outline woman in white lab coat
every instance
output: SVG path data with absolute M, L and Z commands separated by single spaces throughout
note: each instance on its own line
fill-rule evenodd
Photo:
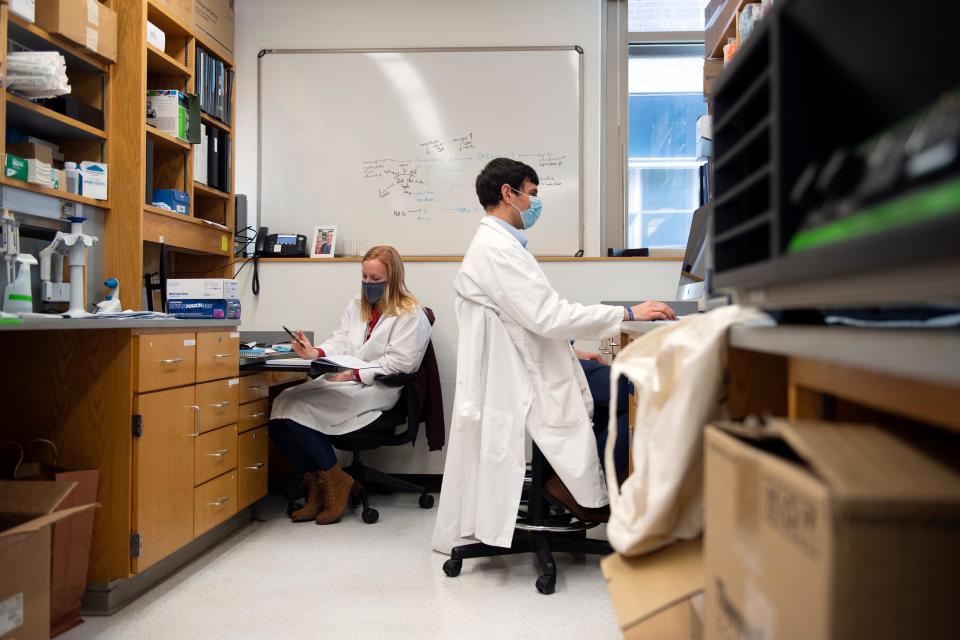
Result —
M 401 389 L 373 383 L 378 375 L 415 372 L 419 367 L 430 339 L 431 327 L 423 310 L 405 286 L 403 264 L 397 251 L 391 246 L 377 246 L 368 251 L 362 262 L 361 292 L 350 301 L 333 336 L 316 346 L 311 345 L 301 330 L 292 346 L 301 357 L 311 359 L 327 356 L 349 355 L 370 363 L 372 367 L 325 375 L 284 391 L 274 401 L 269 428 L 271 438 L 304 475 L 308 496 L 305 506 L 290 515 L 296 521 L 314 520 L 320 525 L 338 521 L 345 511 L 350 495 L 360 490 L 356 481 L 340 467 L 328 436 L 350 433 L 372 422 L 384 411 L 393 407 L 399 398 Z

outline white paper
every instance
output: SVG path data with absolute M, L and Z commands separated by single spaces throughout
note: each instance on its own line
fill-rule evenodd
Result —
M 338 355 L 336 356 L 327 356 L 317 359 L 318 362 L 335 366 L 347 369 L 364 369 L 375 368 L 378 366 L 374 363 L 367 362 L 355 357 L 347 355 Z
M 280 359 L 267 360 L 264 364 L 271 366 L 293 366 L 302 367 L 306 369 L 310 367 L 312 360 L 310 360 L 299 358 L 282 358 Z

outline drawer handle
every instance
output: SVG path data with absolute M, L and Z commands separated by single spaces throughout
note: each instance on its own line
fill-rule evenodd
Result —
M 200 414 L 201 410 L 200 406 L 196 405 L 192 405 L 190 408 L 194 410 L 195 414 L 195 432 L 191 434 L 187 434 L 191 437 L 198 437 L 200 434 Z
M 264 412 L 259 412 L 255 413 L 252 413 L 247 415 L 248 418 L 257 418 L 265 416 L 267 414 Z
M 214 354 L 214 356 L 212 357 L 219 358 L 228 358 L 233 356 L 235 354 L 229 353 L 217 353 L 219 354 Z
M 223 402 L 213 403 L 211 406 L 215 408 L 223 408 L 228 406 L 232 403 L 229 401 L 221 401 Z
M 214 501 L 208 503 L 209 506 L 213 506 L 218 507 L 222 506 L 229 501 L 229 496 L 221 496 Z
M 259 470 L 265 466 L 265 463 L 261 462 L 259 462 L 252 465 L 246 467 L 246 469 L 253 470 Z
M 229 453 L 229 449 L 220 449 L 219 451 L 213 452 L 207 454 L 208 456 L 221 458 L 228 454 Z
M 165 359 L 161 360 L 161 363 L 167 365 L 172 365 L 179 364 L 183 362 L 183 358 L 175 357 L 176 358 Z
M 252 390 L 257 389 L 263 389 L 267 388 L 267 385 L 263 384 L 257 384 L 259 385 L 254 385 L 247 387 Z

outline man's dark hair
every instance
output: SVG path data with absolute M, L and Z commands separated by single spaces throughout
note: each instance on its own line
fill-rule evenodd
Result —
M 513 188 L 519 191 L 525 178 L 535 185 L 539 185 L 539 178 L 533 168 L 521 162 L 506 158 L 496 158 L 488 163 L 479 174 L 476 180 L 476 192 L 483 209 L 488 210 L 496 206 L 502 199 L 501 188 L 503 184 L 508 184 Z

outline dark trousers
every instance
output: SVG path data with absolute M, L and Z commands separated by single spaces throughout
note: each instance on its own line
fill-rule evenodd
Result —
M 295 467 L 302 473 L 331 469 L 337 462 L 337 456 L 328 436 L 320 432 L 288 419 L 270 419 L 269 424 L 269 433 L 270 437 Z
M 608 422 L 611 410 L 610 403 L 611 396 L 610 373 L 610 366 L 587 360 L 580 360 L 594 401 L 594 427 L 601 464 L 605 466 L 605 450 L 608 433 Z M 617 478 L 625 478 L 628 468 L 629 444 L 628 402 L 631 385 L 625 377 L 621 376 L 618 381 L 618 402 L 615 408 L 617 428 L 617 435 L 614 450 L 614 461 Z

